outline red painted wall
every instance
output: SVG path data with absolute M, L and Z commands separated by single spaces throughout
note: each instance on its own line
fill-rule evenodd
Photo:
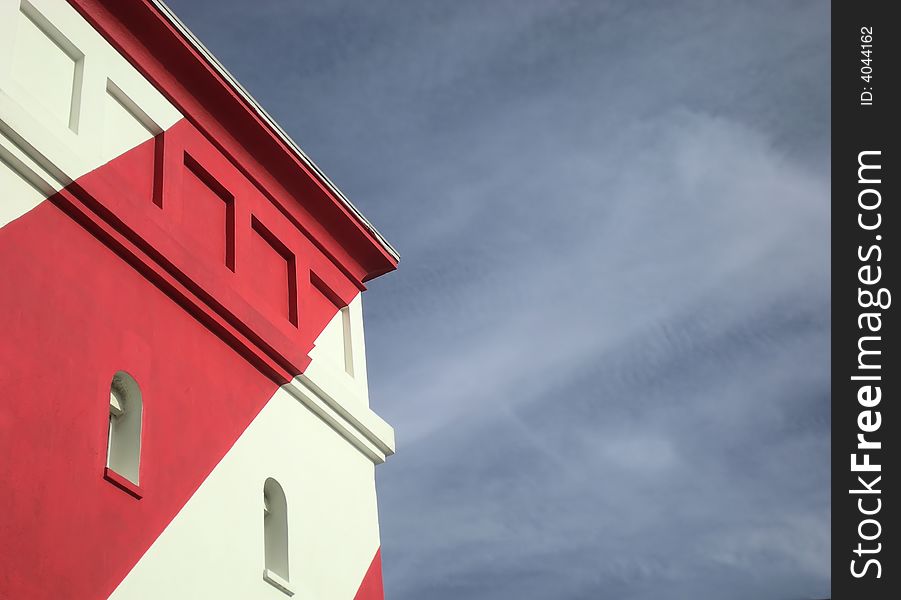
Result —
M 106 598 L 173 517 L 278 387 L 170 298 L 53 204 L 47 202 L 0 230 L 0 317 L 4 334 L 0 342 L 0 391 L 0 457 L 0 479 L 6 489 L 0 499 L 0 598 Z M 110 381 L 117 369 L 131 373 L 142 387 L 144 407 L 141 476 L 144 498 L 137 500 L 102 478 L 106 457 Z
M 381 558 L 380 550 L 378 550 L 375 555 L 371 564 L 353 600 L 384 600 Z

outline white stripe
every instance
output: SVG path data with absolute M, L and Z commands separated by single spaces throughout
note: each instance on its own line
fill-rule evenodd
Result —
M 170 127 L 182 118 L 181 114 L 65 0 L 3 0 L 0 4 L 0 186 L 0 228 L 30 210 L 51 194 Z

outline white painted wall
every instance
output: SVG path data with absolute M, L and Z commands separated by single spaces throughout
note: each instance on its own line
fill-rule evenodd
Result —
M 304 372 L 295 379 L 289 387 L 297 397 L 372 460 L 376 463 L 381 463 L 394 452 L 395 441 L 393 428 L 369 408 L 369 404 L 362 303 L 361 293 L 357 295 L 347 307 L 335 315 L 317 338 L 314 348 L 310 353 L 311 363 Z
M 2 144 L 0 144 L 0 227 L 24 214 L 46 199 L 47 194 L 22 175 L 23 168 L 21 164 L 11 152 L 7 152 Z
M 358 294 L 347 307 L 336 314 L 316 340 L 315 347 L 310 353 L 311 363 L 304 374 L 311 382 L 330 395 L 356 405 L 365 407 L 369 405 L 368 384 L 365 355 L 365 343 L 363 325 L 362 294 Z
M 264 483 L 268 476 L 277 480 L 284 490 L 288 507 L 290 584 L 298 600 L 352 600 L 379 545 L 374 474 L 374 464 L 281 388 L 113 594 L 115 600 L 158 598 L 201 599 L 286 598 L 285 594 L 263 579 L 264 555 L 262 497 Z
M 0 0 L 0 186 L 0 227 L 17 218 L 72 181 L 99 167 L 176 123 L 183 116 L 65 0 Z

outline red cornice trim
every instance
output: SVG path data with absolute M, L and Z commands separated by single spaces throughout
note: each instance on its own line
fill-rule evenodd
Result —
M 79 12 L 185 115 L 190 122 L 253 181 L 266 191 L 273 203 L 307 234 L 363 289 L 362 283 L 396 268 L 397 261 L 362 223 L 331 191 L 328 187 L 210 64 L 149 0 L 68 0 Z

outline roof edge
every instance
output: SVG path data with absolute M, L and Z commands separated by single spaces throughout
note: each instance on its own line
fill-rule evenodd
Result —
M 299 146 L 259 103 L 166 4 L 163 0 L 149 0 L 149 2 L 222 78 L 281 140 L 308 167 L 363 226 L 395 261 L 399 261 L 400 255 L 393 246 L 376 228 L 337 186 Z

